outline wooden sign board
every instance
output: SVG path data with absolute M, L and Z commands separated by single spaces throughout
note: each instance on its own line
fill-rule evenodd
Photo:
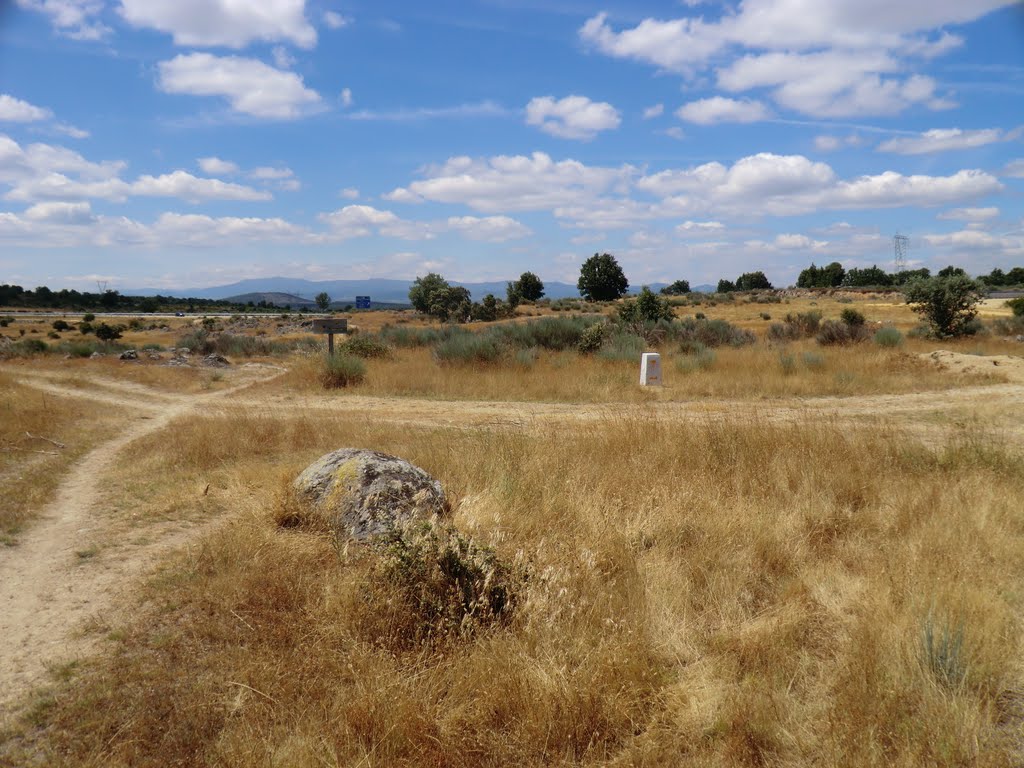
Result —
M 348 319 L 324 318 L 313 319 L 313 333 L 326 333 L 330 334 L 339 333 L 347 333 L 348 327 L 347 328 Z

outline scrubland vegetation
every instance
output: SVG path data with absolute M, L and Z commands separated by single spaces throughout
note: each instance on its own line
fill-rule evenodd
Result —
M 121 548 L 170 522 L 195 527 L 186 544 L 131 593 L 123 613 L 98 615 L 89 628 L 95 654 L 62 666 L 0 732 L 0 764 L 71 766 L 296 766 L 696 765 L 1010 766 L 1018 764 L 1024 724 L 1020 573 L 1024 560 L 1024 462 L 1011 409 L 964 405 L 891 420 L 886 414 L 814 417 L 796 398 L 878 395 L 897 412 L 901 394 L 1007 382 L 997 366 L 986 376 L 945 371 L 920 356 L 940 348 L 973 354 L 1020 354 L 1017 317 L 1002 308 L 979 315 L 974 335 L 938 343 L 924 335 L 905 305 L 883 301 L 668 298 L 671 315 L 653 321 L 619 309 L 524 304 L 516 320 L 465 327 L 409 321 L 403 313 L 373 314 L 325 363 L 321 340 L 301 332 L 269 336 L 223 322 L 176 327 L 174 333 L 127 329 L 120 343 L 270 362 L 289 372 L 136 439 L 104 484 L 100 514 Z M 348 546 L 296 516 L 288 484 L 314 458 L 343 446 L 371 448 L 407 458 L 440 480 L 450 501 L 451 517 L 410 537 Z M 38 354 L 4 362 L 0 445 L 16 446 L 24 430 L 86 449 L 123 415 L 18 383 L 20 368 L 61 376 L 65 387 L 171 399 L 199 395 L 237 373 Z M 5 505 L 0 523 L 8 537 L 39 511 L 61 475 L 47 470 L 70 457 L 0 452 L 0 468 L 20 502 Z M 637 387 L 637 358 L 649 348 L 663 352 L 667 386 L 658 390 Z M 397 424 L 387 410 L 404 397 L 424 399 L 423 418 Z M 608 404 L 548 420 L 539 401 Z M 487 423 L 457 419 L 462 402 L 492 401 Z M 668 418 L 657 406 L 665 400 L 694 401 L 685 418 Z M 513 402 L 533 402 L 537 418 L 517 418 Z M 87 551 L 90 563 L 119 556 L 101 546 Z M 461 573 L 469 593 L 436 575 Z M 347 397 L 366 411 L 331 411 Z M 776 398 L 790 410 L 773 419 Z

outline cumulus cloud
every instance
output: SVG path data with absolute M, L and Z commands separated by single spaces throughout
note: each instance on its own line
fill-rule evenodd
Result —
M 358 199 L 360 195 L 359 189 L 352 187 L 347 187 L 340 190 L 339 195 L 344 198 L 352 200 L 354 199 Z
M 915 136 L 893 138 L 879 145 L 878 151 L 912 155 L 957 150 L 970 149 L 1017 138 L 1021 135 L 1022 129 L 1017 129 L 1007 132 L 997 128 L 969 130 L 952 128 L 929 130 Z
M 208 200 L 263 201 L 272 199 L 272 195 L 268 192 L 237 184 L 214 179 L 196 177 L 184 171 L 178 170 L 171 173 L 156 176 L 144 175 L 130 185 L 128 194 L 140 196 L 169 197 L 179 198 L 189 202 L 199 202 Z
M 617 128 L 621 122 L 620 114 L 613 106 L 605 102 L 594 102 L 585 96 L 571 95 L 556 101 L 552 96 L 538 97 L 531 100 L 526 107 L 526 123 L 539 127 L 542 131 L 561 138 L 584 140 L 591 140 L 600 132 Z
M 158 86 L 167 93 L 203 96 L 217 96 L 225 98 L 236 112 L 262 118 L 295 119 L 314 110 L 321 104 L 320 95 L 305 86 L 301 77 L 295 73 L 276 69 L 258 60 L 234 56 L 220 57 L 204 53 L 182 54 L 168 61 L 159 62 Z
M 197 159 L 197 164 L 204 173 L 212 175 L 232 175 L 239 172 L 239 166 L 235 163 L 212 156 Z
M 529 156 L 498 156 L 487 159 L 476 159 L 463 156 L 451 158 L 441 166 L 425 169 L 426 178 L 397 189 L 385 196 L 392 201 L 412 202 L 425 200 L 448 203 L 463 203 L 477 210 L 487 212 L 550 209 L 560 205 L 570 205 L 599 195 L 615 187 L 624 187 L 638 172 L 631 166 L 625 165 L 618 168 L 589 166 L 574 160 L 555 161 L 546 153 L 536 152 Z
M 1012 178 L 1024 178 L 1024 159 L 1016 159 L 1009 162 L 1002 171 L 1001 175 Z
M 323 15 L 323 20 L 327 27 L 333 30 L 340 29 L 350 24 L 350 19 L 335 11 L 325 11 Z
M 814 141 L 814 145 L 817 150 L 823 152 L 831 152 L 849 146 L 858 146 L 864 142 L 859 135 L 853 135 L 842 137 L 831 135 L 820 135 L 815 137 Z
M 183 46 L 222 46 L 239 49 L 258 41 L 270 42 L 289 41 L 303 48 L 313 48 L 317 41 L 316 31 L 305 17 L 305 0 L 262 0 L 257 3 L 232 0 L 121 0 L 120 15 L 130 24 L 136 27 L 155 29 L 172 35 L 175 44 Z
M 770 117 L 770 112 L 761 102 L 747 99 L 737 100 L 720 96 L 716 96 L 688 103 L 676 110 L 676 116 L 684 121 L 705 125 L 727 122 L 748 123 L 761 121 Z
M 392 212 L 364 205 L 350 205 L 333 212 L 322 214 L 318 217 L 329 226 L 334 237 L 341 239 L 370 236 L 376 234 L 408 240 L 428 240 L 446 232 L 453 232 L 471 240 L 493 242 L 503 242 L 528 236 L 532 231 L 514 219 L 506 216 L 476 217 L 470 216 L 450 217 L 446 220 L 428 221 L 413 221 L 402 219 Z
M 664 105 L 660 103 L 647 108 L 643 112 L 643 119 L 648 120 L 661 116 L 664 112 Z
M 961 220 L 971 222 L 982 222 L 997 218 L 1001 210 L 997 207 L 991 207 L 979 207 L 957 208 L 939 214 L 937 218 L 944 220 Z
M 0 94 L 0 122 L 36 122 L 50 119 L 53 115 L 50 110 L 36 106 L 7 94 Z
M 803 234 L 794 234 L 787 233 L 777 235 L 773 243 L 775 247 L 784 250 L 819 250 L 828 245 L 827 241 L 817 241 Z
M 459 232 L 467 238 L 472 240 L 492 242 L 504 242 L 509 240 L 522 238 L 531 234 L 531 230 L 516 220 L 506 216 L 477 217 L 469 216 L 451 217 L 447 219 L 446 228 L 450 231 Z
M 1011 5 L 1014 0 L 980 0 L 968 4 L 954 0 L 913 0 L 872 6 L 869 13 L 858 0 L 742 0 L 736 9 L 708 22 L 697 16 L 669 19 L 646 18 L 634 26 L 615 30 L 603 12 L 587 20 L 578 31 L 581 41 L 608 56 L 644 62 L 693 80 L 716 68 L 719 86 L 734 93 L 765 87 L 778 106 L 812 115 L 832 117 L 860 114 L 891 114 L 916 103 L 931 109 L 944 109 L 953 105 L 947 96 L 937 94 L 935 80 L 913 72 L 919 62 L 945 54 L 962 44 L 962 39 L 941 29 L 945 26 L 973 21 L 996 9 Z
M 47 202 L 35 204 L 24 211 L 24 218 L 31 221 L 76 226 L 88 224 L 94 221 L 90 204 L 86 202 L 71 203 L 67 202 Z

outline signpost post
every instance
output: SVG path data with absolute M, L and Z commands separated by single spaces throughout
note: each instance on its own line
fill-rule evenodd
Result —
M 313 320 L 313 329 L 314 333 L 324 333 L 328 334 L 328 353 L 333 355 L 334 351 L 334 333 L 347 333 L 347 319 L 339 318 L 317 318 Z

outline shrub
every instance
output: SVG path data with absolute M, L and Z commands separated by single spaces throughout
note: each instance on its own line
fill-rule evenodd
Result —
M 439 343 L 434 350 L 434 358 L 439 364 L 446 365 L 494 364 L 503 358 L 503 350 L 495 338 L 488 334 L 467 334 L 453 336 Z
M 95 327 L 94 332 L 97 338 L 103 341 L 112 341 L 121 338 L 122 334 L 125 329 L 124 325 L 109 325 L 106 323 L 101 323 Z
M 850 326 L 863 326 L 865 323 L 865 316 L 857 310 L 852 308 L 844 308 L 841 313 L 840 318 L 843 323 Z
M 367 581 L 371 596 L 369 608 L 378 610 L 387 619 L 394 639 L 402 643 L 442 640 L 455 636 L 467 636 L 510 617 L 517 603 L 520 586 L 525 579 L 522 569 L 504 564 L 492 548 L 481 545 L 449 525 L 437 522 L 414 521 L 391 529 L 373 541 L 372 547 L 377 557 Z
M 770 314 L 766 312 L 762 312 L 761 314 L 760 312 L 760 317 L 762 320 L 769 321 L 771 320 L 771 316 Z
M 950 274 L 946 276 L 913 280 L 904 287 L 905 298 L 913 311 L 924 316 L 930 327 L 931 335 L 941 338 L 969 335 L 971 331 L 971 321 L 976 317 L 977 311 L 976 307 L 981 297 L 981 290 L 979 284 L 965 275 L 959 274 Z
M 214 352 L 214 345 L 209 333 L 205 328 L 200 328 L 188 332 L 179 337 L 176 346 L 188 348 L 192 352 L 196 354 L 207 355 Z
M 394 356 L 393 349 L 378 337 L 366 334 L 361 334 L 349 338 L 343 346 L 342 351 L 348 354 L 365 359 L 388 359 Z
M 83 322 L 88 323 L 92 323 L 96 318 L 93 313 L 87 313 L 82 317 Z
M 322 386 L 326 389 L 341 388 L 358 385 L 365 379 L 366 369 L 365 364 L 362 359 L 347 354 L 335 352 L 335 354 L 325 356 L 320 371 L 320 379 Z
M 10 323 L 14 321 L 14 318 L 10 317 L 0 317 L 0 327 L 8 327 Z
M 38 354 L 45 353 L 48 349 L 48 344 L 40 339 L 23 339 L 11 344 L 0 346 L 0 357 L 6 359 L 24 357 L 31 357 Z
M 874 342 L 879 346 L 887 348 L 893 348 L 901 346 L 903 342 L 903 335 L 898 329 L 891 327 L 885 327 L 879 329 L 874 335 Z
M 514 356 L 514 361 L 517 366 L 524 368 L 531 368 L 536 362 L 539 356 L 539 351 L 535 348 L 517 350 Z
M 716 359 L 716 355 L 714 351 L 705 347 L 698 342 L 696 342 L 689 352 L 684 356 L 676 359 L 675 368 L 681 373 L 691 373 L 708 369 L 713 366 Z
M 77 327 L 79 331 L 83 335 L 87 335 L 93 332 L 93 327 L 90 321 L 84 321 L 79 323 Z
M 1020 297 L 1007 301 L 1006 305 L 1011 308 L 1014 315 L 1018 317 L 1024 317 L 1024 297 Z
M 814 370 L 822 369 L 825 365 L 825 357 L 819 353 L 807 351 L 803 353 L 801 357 L 803 363 L 806 368 Z
M 963 649 L 964 637 L 964 625 L 962 621 L 952 628 L 948 622 L 938 632 L 933 617 L 930 612 L 922 629 L 922 643 L 923 659 L 926 667 L 942 683 L 955 689 L 960 687 L 966 677 L 967 672 Z
M 583 354 L 591 354 L 596 352 L 600 349 L 606 338 L 610 326 L 606 323 L 597 323 L 587 328 L 582 334 L 577 344 L 578 351 Z
M 822 345 L 845 345 L 864 341 L 871 335 L 863 325 L 851 325 L 841 322 L 829 320 L 822 324 L 816 338 L 817 342 Z
M 796 358 L 792 355 L 784 352 L 779 354 L 779 361 L 784 375 L 789 375 L 795 372 L 796 368 Z
M 63 319 L 58 319 L 52 322 L 52 326 L 53 330 L 59 332 L 71 330 L 72 326 Z
M 623 323 L 652 323 L 661 320 L 673 320 L 674 314 L 671 307 L 666 299 L 655 294 L 645 285 L 637 299 L 625 302 L 618 308 L 617 313 L 618 320 Z
M 814 336 L 820 328 L 822 313 L 816 309 L 805 313 L 787 314 L 783 323 L 776 323 L 769 327 L 768 339 L 772 341 L 781 342 L 793 341 Z
M 411 328 L 386 325 L 377 333 L 381 341 L 394 347 L 403 348 L 413 348 L 431 346 L 451 337 L 468 333 L 470 332 L 464 329 L 456 326 L 443 326 L 439 328 Z
M 598 352 L 598 356 L 606 360 L 619 362 L 624 361 L 639 361 L 647 346 L 643 338 L 630 333 L 619 331 L 608 337 Z

